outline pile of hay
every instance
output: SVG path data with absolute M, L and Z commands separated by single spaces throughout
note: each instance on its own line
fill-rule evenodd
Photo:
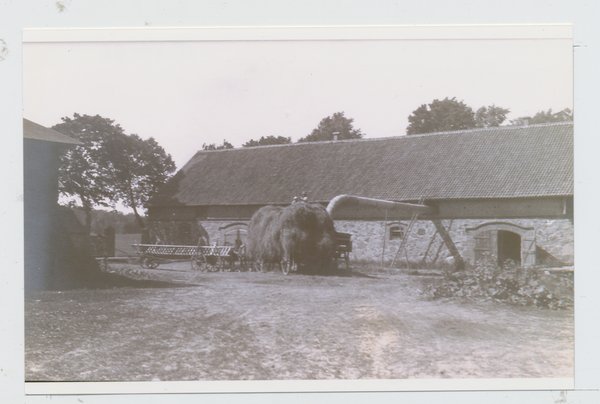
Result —
M 261 265 L 267 265 L 271 266 L 276 263 L 280 263 L 282 259 L 282 251 L 280 239 L 280 233 L 278 224 L 283 208 L 274 206 L 265 206 L 257 211 L 252 217 L 248 227 L 247 245 L 246 246 L 247 259 Z
M 252 218 L 248 230 L 248 258 L 256 262 L 272 264 L 283 261 L 286 266 L 284 272 L 304 268 L 312 273 L 330 269 L 333 262 L 335 247 L 335 232 L 333 220 L 322 205 L 298 202 L 284 208 L 269 206 L 261 208 Z
M 287 264 L 305 269 L 311 272 L 321 272 L 329 269 L 333 261 L 335 249 L 335 231 L 333 221 L 324 207 L 318 204 L 302 203 L 294 203 L 285 208 L 281 215 L 279 224 L 281 233 L 281 244 L 283 251 L 283 257 Z

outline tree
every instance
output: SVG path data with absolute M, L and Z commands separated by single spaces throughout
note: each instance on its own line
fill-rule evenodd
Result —
M 63 122 L 52 127 L 56 131 L 81 141 L 85 146 L 78 146 L 68 149 L 61 157 L 61 164 L 59 170 L 59 180 L 62 185 L 60 192 L 65 195 L 78 198 L 78 202 L 82 207 L 85 213 L 85 227 L 90 232 L 92 219 L 92 211 L 95 206 L 109 207 L 114 206 L 114 191 L 111 181 L 113 167 L 109 164 L 110 158 L 106 144 L 124 139 L 125 135 L 122 128 L 118 124 L 113 126 L 113 121 L 103 118 L 98 115 L 93 117 L 86 115 L 82 116 L 76 113 L 73 119 L 66 117 L 62 118 Z
M 491 127 L 495 127 L 500 126 L 506 119 L 506 115 L 511 112 L 509 109 L 505 109 L 500 107 L 496 107 L 493 103 L 493 105 L 488 107 L 483 106 L 476 111 L 475 116 L 476 127 L 484 128 Z
M 175 165 L 171 158 L 157 142 L 151 137 L 145 140 L 141 138 L 136 134 L 132 134 L 127 138 L 126 147 L 122 153 L 116 154 L 113 162 L 115 169 L 114 183 L 115 195 L 125 206 L 132 209 L 139 227 L 145 230 L 145 225 L 137 209 L 143 208 L 146 204 L 157 192 L 160 186 L 166 183 L 176 169 Z
M 338 112 L 330 116 L 322 119 L 317 128 L 313 130 L 310 134 L 305 137 L 299 139 L 298 142 L 330 141 L 334 139 L 334 133 L 337 132 L 337 140 L 354 139 L 358 139 L 363 138 L 364 134 L 360 129 L 354 129 L 353 124 L 354 119 L 345 117 L 343 112 Z
M 458 101 L 454 96 L 451 100 L 447 97 L 443 100 L 434 100 L 429 105 L 423 104 L 418 108 L 408 117 L 409 123 L 407 130 L 407 135 L 436 132 L 450 131 L 472 129 L 477 127 L 482 128 L 499 126 L 506 120 L 506 116 L 511 110 L 492 105 L 487 107 L 483 106 L 475 113 L 472 108 L 467 105 L 462 101 Z
M 234 146 L 226 140 L 224 138 L 223 144 L 218 146 L 215 144 L 208 144 L 204 143 L 202 146 L 203 151 L 204 150 L 215 150 L 232 149 L 235 147 Z
M 527 120 L 529 124 L 534 124 L 547 123 L 569 121 L 573 121 L 573 112 L 570 108 L 566 108 L 558 112 L 553 113 L 551 108 L 547 111 L 540 111 L 536 113 L 533 117 L 520 117 L 510 121 L 511 125 L 524 125 L 525 121 Z
M 289 137 L 278 136 L 276 137 L 271 135 L 266 137 L 262 136 L 260 140 L 256 141 L 252 139 L 241 146 L 244 147 L 255 147 L 272 145 L 285 144 L 291 144 L 291 138 Z
M 467 106 L 463 101 L 457 101 L 455 97 L 451 99 L 446 97 L 444 100 L 435 99 L 428 105 L 423 104 L 418 108 L 408 117 L 409 123 L 407 130 L 408 135 L 436 132 L 470 129 L 476 127 L 475 115 L 471 107 Z
M 175 165 L 171 158 L 153 138 L 145 140 L 136 135 L 127 136 L 121 127 L 112 120 L 98 116 L 80 115 L 75 113 L 73 119 L 66 117 L 62 118 L 63 122 L 52 127 L 54 130 L 81 141 L 84 145 L 69 149 L 61 157 L 61 165 L 59 169 L 59 178 L 62 185 L 61 194 L 76 198 L 73 204 L 82 206 L 85 213 L 85 225 L 87 230 L 91 230 L 92 212 L 95 206 L 114 207 L 120 200 L 124 205 L 132 208 L 140 227 L 145 228 L 143 221 L 138 211 L 175 170 Z

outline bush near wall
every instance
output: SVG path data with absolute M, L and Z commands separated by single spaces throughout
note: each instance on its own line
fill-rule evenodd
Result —
M 504 265 L 500 266 L 495 263 L 491 256 L 462 271 L 445 270 L 442 279 L 425 287 L 424 294 L 433 299 L 457 297 L 473 299 L 491 299 L 496 301 L 519 306 L 535 306 L 541 308 L 554 309 L 573 309 L 573 281 L 572 276 L 550 275 L 536 267 L 522 268 L 511 261 L 507 261 Z

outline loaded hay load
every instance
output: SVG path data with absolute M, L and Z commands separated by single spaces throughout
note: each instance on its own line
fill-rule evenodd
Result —
M 309 272 L 315 273 L 329 270 L 334 262 L 336 235 L 333 220 L 322 205 L 303 202 L 296 202 L 284 208 L 273 206 L 266 206 L 258 210 L 251 219 L 248 229 L 247 254 L 250 259 L 261 269 L 274 264 L 282 264 L 282 270 L 285 274 L 302 268 Z
M 275 206 L 265 206 L 257 211 L 252 217 L 248 227 L 248 236 L 246 249 L 247 253 L 247 258 L 255 264 L 258 270 L 262 270 L 266 266 L 270 266 L 281 263 L 283 253 L 280 240 L 279 221 L 283 208 Z
M 322 272 L 330 269 L 335 255 L 335 242 L 336 238 L 333 220 L 323 206 L 317 204 L 298 202 L 286 207 L 281 214 L 279 222 L 281 246 L 283 251 L 284 267 L 284 273 L 302 268 L 310 272 Z

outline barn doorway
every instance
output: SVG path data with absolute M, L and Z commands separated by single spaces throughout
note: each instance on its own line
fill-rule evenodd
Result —
M 510 231 L 504 230 L 498 230 L 497 241 L 497 249 L 498 264 L 501 265 L 507 260 L 513 260 L 517 265 L 521 265 L 521 236 L 518 234 Z
M 485 259 L 491 256 L 497 264 L 502 264 L 508 259 L 513 260 L 517 265 L 524 266 L 530 266 L 535 265 L 536 248 L 535 233 L 534 227 L 527 227 L 512 223 L 502 222 L 486 222 L 472 228 L 465 229 L 469 237 L 468 244 L 465 254 L 468 261 L 474 263 Z
M 225 245 L 233 246 L 237 249 L 243 244 L 247 244 L 247 224 L 243 223 L 232 223 L 220 228 L 222 244 Z

